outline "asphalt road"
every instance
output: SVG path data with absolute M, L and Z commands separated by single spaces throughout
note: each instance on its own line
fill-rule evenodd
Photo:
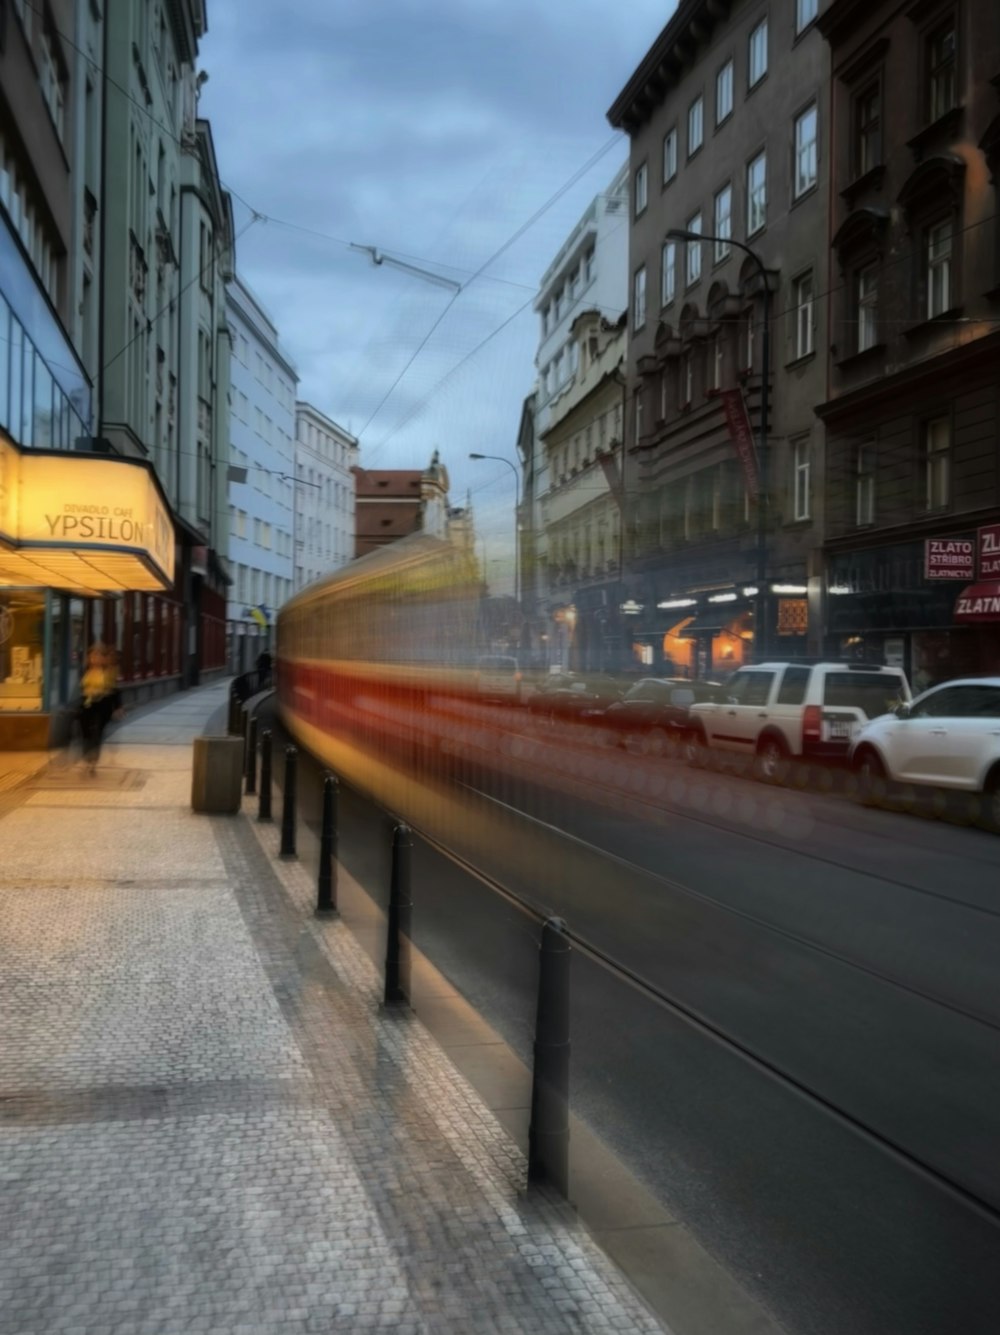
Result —
M 427 821 L 440 841 L 543 912 L 560 913 L 577 937 L 661 995 L 662 1003 L 583 950 L 574 955 L 573 1107 L 792 1331 L 832 1335 L 930 1335 L 1000 1331 L 1000 908 L 1000 839 L 973 829 L 857 807 L 840 797 L 765 788 L 739 777 L 694 772 L 669 762 L 596 756 L 552 738 L 518 744 L 519 760 L 485 755 L 455 771 L 461 805 L 440 798 Z M 414 940 L 524 1057 L 530 1060 L 537 940 L 523 916 L 436 848 L 418 843 L 414 864 Z M 360 880 L 387 883 L 386 816 L 345 791 L 340 856 Z

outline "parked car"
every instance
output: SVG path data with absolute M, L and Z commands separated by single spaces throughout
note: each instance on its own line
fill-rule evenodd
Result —
M 680 678 L 644 678 L 630 687 L 620 701 L 610 704 L 600 721 L 615 737 L 618 743 L 634 753 L 657 755 L 680 754 L 691 726 L 690 710 L 697 702 L 710 702 L 720 699 L 722 688 L 718 683 Z
M 478 696 L 484 700 L 509 703 L 521 700 L 522 682 L 522 674 L 517 658 L 511 655 L 494 655 L 483 655 L 476 662 L 476 688 Z
M 719 701 L 693 704 L 687 754 L 694 764 L 705 761 L 710 750 L 751 757 L 758 777 L 767 782 L 783 782 L 792 759 L 801 757 L 826 761 L 847 759 L 853 739 L 868 720 L 883 715 L 912 696 L 902 669 L 864 663 L 822 662 L 768 662 L 737 670 L 725 684 Z
M 600 718 L 607 708 L 622 697 L 621 687 L 613 678 L 605 674 L 593 674 L 570 672 L 554 673 L 543 680 L 528 702 L 529 712 L 552 720 L 565 719 L 577 721 L 592 721 Z
M 982 822 L 995 831 L 1000 831 L 1000 677 L 956 679 L 928 689 L 907 704 L 901 704 L 893 714 L 869 722 L 855 738 L 851 750 L 851 761 L 859 780 L 861 800 L 874 803 L 884 796 L 889 782 L 898 781 L 978 794 Z

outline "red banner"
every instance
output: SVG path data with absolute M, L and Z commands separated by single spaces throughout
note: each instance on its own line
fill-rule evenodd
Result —
M 991 580 L 1000 579 L 1000 523 L 979 528 L 978 534 L 979 580 Z
M 951 579 L 969 581 L 975 578 L 975 544 L 972 539 L 958 538 L 925 540 L 925 579 L 930 580 L 944 580 Z
M 757 501 L 759 494 L 759 480 L 757 456 L 753 433 L 742 390 L 737 388 L 720 392 L 720 397 L 727 426 L 734 448 L 742 467 L 746 488 L 751 499 Z

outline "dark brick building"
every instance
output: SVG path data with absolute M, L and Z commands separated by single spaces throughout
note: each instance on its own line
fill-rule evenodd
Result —
M 818 412 L 826 427 L 826 647 L 829 652 L 901 662 L 917 685 L 962 672 L 1000 672 L 1000 615 L 989 612 L 991 591 L 969 587 L 1000 580 L 1000 559 L 990 557 L 1000 526 L 1000 238 L 997 182 L 1000 165 L 1000 6 L 978 0 L 834 0 L 818 21 L 832 53 L 831 291 L 828 304 L 829 392 Z
M 821 644 L 823 431 L 813 409 L 826 393 L 826 331 L 820 298 L 827 286 L 828 50 L 816 26 L 816 0 L 766 4 L 757 0 L 683 0 L 608 112 L 609 122 L 629 133 L 632 182 L 629 264 L 631 274 L 625 467 L 625 605 L 650 666 L 667 662 L 700 674 L 726 670 L 763 651 L 783 658 Z M 764 395 L 764 327 L 769 315 L 770 355 L 766 505 L 763 536 L 753 449 L 737 450 L 731 405 L 745 404 L 750 432 L 759 443 Z M 696 243 L 670 237 L 675 229 L 717 238 Z

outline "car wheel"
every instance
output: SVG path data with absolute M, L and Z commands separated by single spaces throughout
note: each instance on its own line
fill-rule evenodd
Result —
M 981 798 L 980 813 L 980 823 L 984 828 L 996 833 L 1000 833 L 1000 770 L 996 770 L 988 776 Z
M 885 767 L 877 754 L 870 748 L 866 747 L 856 759 L 855 770 L 858 782 L 858 798 L 865 806 L 876 806 L 882 804 L 887 797 L 888 785 Z
M 785 746 L 776 736 L 766 736 L 758 743 L 754 768 L 755 776 L 763 782 L 779 785 L 784 783 L 788 776 L 789 758 Z
M 696 768 L 702 768 L 707 767 L 709 760 L 709 750 L 705 733 L 699 728 L 695 728 L 686 734 L 683 745 L 684 757 L 688 764 Z

